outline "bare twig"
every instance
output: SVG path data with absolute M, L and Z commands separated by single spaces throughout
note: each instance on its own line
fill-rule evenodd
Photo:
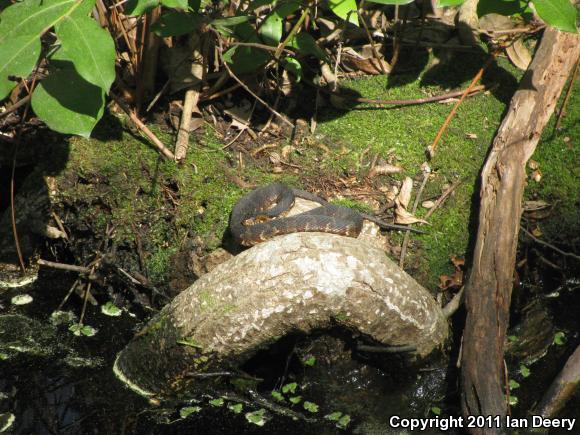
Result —
M 455 294 L 449 303 L 442 309 L 444 317 L 448 320 L 458 309 L 460 307 L 463 300 L 464 287 L 462 286 L 460 290 Z
M 175 159 L 178 161 L 182 161 L 185 157 L 189 146 L 190 128 L 190 124 L 193 111 L 197 106 L 199 98 L 199 91 L 196 89 L 188 89 L 185 94 L 181 119 L 177 136 L 175 150 Z
M 383 61 L 380 57 L 377 51 L 375 46 L 374 41 L 371 35 L 365 20 L 361 13 L 364 5 L 364 0 L 361 1 L 357 10 L 357 15 L 358 13 L 359 20 L 362 24 L 368 39 L 369 43 L 370 43 L 373 56 L 378 64 L 380 72 L 381 72 L 385 75 L 388 75 L 388 73 L 384 67 Z
M 159 99 L 169 87 L 170 83 L 171 85 L 171 81 L 169 78 L 162 87 L 156 94 L 149 104 L 146 109 L 146 113 L 148 113 L 153 107 Z
M 546 28 L 546 25 L 536 27 L 516 28 L 507 29 L 493 30 L 486 30 L 480 29 L 479 32 L 488 36 L 494 37 L 502 35 L 507 35 L 523 33 L 527 33 L 531 34 L 542 30 Z
M 412 214 L 415 215 L 423 192 L 429 177 L 430 170 L 426 169 L 423 172 L 423 179 L 420 187 L 417 193 L 412 209 Z M 400 257 L 399 262 L 399 266 L 403 269 L 406 253 L 410 238 L 410 232 L 411 231 L 407 230 L 404 237 L 401 249 Z
M 15 175 L 17 156 L 18 151 L 21 139 L 21 135 L 24 123 L 27 117 L 30 106 L 30 97 L 25 104 L 24 112 L 20 120 L 17 134 L 15 139 L 10 182 L 10 198 L 11 222 L 14 240 L 20 267 L 23 275 L 25 274 L 25 267 L 22 253 L 20 245 L 16 223 L 15 198 Z M 30 87 L 28 87 L 26 81 L 22 82 L 28 93 L 28 97 L 32 95 L 36 82 L 37 74 L 36 76 L 37 64 L 35 67 L 35 73 Z
M 274 57 L 278 60 L 282 52 L 287 45 L 292 39 L 298 31 L 302 25 L 304 21 L 309 14 L 309 8 L 305 8 L 302 13 L 299 19 L 293 27 L 287 36 L 278 46 L 275 52 Z
M 358 344 L 357 343 L 356 350 L 360 352 L 375 353 L 384 353 L 388 354 L 399 353 L 409 353 L 416 352 L 417 349 L 416 346 L 411 345 L 389 346 L 377 346 Z
M 51 213 L 60 231 L 63 233 L 64 237 L 65 240 L 69 240 L 69 238 L 67 233 L 61 220 L 57 214 L 53 211 Z
M 81 313 L 78 324 L 81 326 L 83 325 L 84 315 L 85 317 L 87 303 L 91 295 L 90 292 L 92 284 L 90 281 L 89 281 L 85 290 L 83 305 L 81 312 Z
M 70 271 L 79 273 L 84 274 L 90 274 L 91 270 L 89 267 L 80 266 L 62 263 L 59 263 L 41 259 L 39 259 L 37 263 L 42 266 L 43 266 L 55 269 Z
M 527 234 L 531 239 L 540 244 L 547 247 L 564 256 L 573 258 L 577 260 L 580 260 L 580 256 L 577 255 L 573 253 L 564 251 L 551 244 L 540 239 L 536 237 L 530 232 L 526 229 L 522 227 L 521 230 Z
M 468 87 L 464 92 L 458 102 L 456 103 L 444 122 L 431 146 L 430 146 L 428 150 L 430 157 L 434 155 L 437 145 L 450 122 L 460 105 L 463 101 L 467 95 L 475 86 L 475 85 L 481 78 L 486 69 L 490 66 L 497 56 L 500 51 L 494 51 L 489 57 L 485 64 L 477 73 Z
M 275 53 L 278 49 L 277 47 L 273 47 L 265 44 L 248 42 L 229 42 L 225 44 L 232 47 L 237 46 L 256 48 L 259 49 L 266 51 L 274 52 Z M 295 53 L 292 50 L 283 48 L 282 51 L 291 54 Z
M 0 112 L 0 119 L 17 110 L 21 107 L 25 105 L 30 101 L 31 97 L 29 94 L 18 101 L 2 112 Z
M 235 84 L 227 88 L 217 92 L 213 93 L 209 93 L 205 96 L 202 95 L 200 98 L 200 101 L 209 101 L 218 98 L 231 92 L 237 89 L 242 86 L 238 83 Z
M 110 95 L 113 99 L 122 109 L 130 118 L 133 123 L 150 139 L 153 144 L 161 153 L 164 157 L 175 161 L 175 156 L 157 137 L 137 116 L 122 100 L 121 98 L 114 94 L 115 93 L 110 92 L 109 96 Z
M 73 284 L 55 311 L 60 311 L 75 289 L 80 282 L 78 278 Z
M 223 48 L 222 43 L 221 36 L 216 32 L 219 44 L 218 51 L 219 56 L 222 63 L 230 75 L 235 81 L 239 83 L 241 87 L 253 96 L 253 97 L 285 123 L 294 129 L 294 126 L 288 119 L 278 112 L 249 88 L 246 84 L 239 79 L 233 72 L 226 61 L 224 61 L 223 56 Z
M 467 95 L 471 96 L 488 89 L 485 85 L 480 85 L 472 88 L 471 89 L 455 91 L 440 95 L 416 99 L 398 100 L 393 100 L 371 99 L 360 97 L 352 98 L 338 94 L 333 94 L 341 98 L 356 103 L 360 103 L 382 105 L 392 105 L 401 106 L 416 105 L 437 102 L 461 96 L 467 91 Z M 328 93 L 333 93 L 323 88 L 321 88 L 322 91 Z
M 433 214 L 436 209 L 440 207 L 449 196 L 462 182 L 462 180 L 460 179 L 453 183 L 435 202 L 435 203 L 431 209 L 429 209 L 424 218 L 426 220 Z

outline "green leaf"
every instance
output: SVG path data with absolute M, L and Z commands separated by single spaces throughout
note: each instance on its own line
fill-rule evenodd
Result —
M 50 28 L 57 24 L 63 17 L 68 15 L 73 12 L 83 4 L 83 0 L 26 0 L 18 2 L 7 8 L 0 15 L 0 44 L 12 38 L 27 35 L 34 35 L 39 37 Z
M 230 48 L 223 56 L 224 61 L 228 63 L 236 74 L 245 74 L 254 72 L 260 68 L 270 59 L 270 55 L 263 50 L 251 47 L 239 46 Z
M 243 16 L 237 16 L 231 17 L 212 20 L 209 24 L 219 26 L 226 27 L 232 27 L 249 21 L 250 17 L 245 15 Z
M 306 365 L 311 367 L 315 365 L 316 361 L 316 358 L 312 356 L 308 358 L 302 362 Z
M 523 3 L 519 0 L 480 0 L 477 5 L 477 13 L 479 17 L 492 13 L 508 16 L 519 14 L 525 9 L 527 3 Z
M 83 5 L 82 0 L 24 0 L 5 9 L 0 15 L 0 65 L 0 100 L 5 98 L 16 83 L 9 80 L 9 76 L 25 77 L 31 72 L 39 57 L 41 46 L 39 38 L 45 31 L 59 23 L 59 21 L 71 14 Z
M 275 399 L 279 401 L 284 402 L 285 400 L 282 394 L 278 391 L 272 391 L 271 394 Z
M 201 0 L 188 0 L 188 5 L 190 10 L 194 12 L 198 12 L 201 6 Z M 208 0 L 204 0 L 206 1 Z
M 150 27 L 152 31 L 159 36 L 163 37 L 178 36 L 189 33 L 199 28 L 203 21 L 201 16 L 198 14 L 190 13 L 186 14 L 174 11 L 170 11 L 162 14 L 157 22 Z
M 289 400 L 292 404 L 297 404 L 301 402 L 302 398 L 301 396 L 292 396 L 294 397 L 290 397 Z
M 142 15 L 147 12 L 158 6 L 161 0 L 129 0 L 126 4 L 124 10 L 124 14 L 131 16 L 137 16 Z
M 567 340 L 566 339 L 565 333 L 560 331 L 561 332 L 557 332 L 554 336 L 553 343 L 557 345 L 563 345 L 565 344 Z
M 530 369 L 526 366 L 524 365 L 520 365 L 519 370 L 520 374 L 525 378 L 529 377 L 531 373 Z
M 240 414 L 243 409 L 243 405 L 240 403 L 236 403 L 238 404 L 232 404 L 228 405 L 228 409 L 229 409 L 236 414 Z
M 27 36 L 14 37 L 0 44 L 0 59 L 3 59 L 0 63 L 0 100 L 3 100 L 17 84 L 17 82 L 10 80 L 10 76 L 21 77 L 27 77 L 37 63 L 41 48 L 40 39 L 36 36 L 25 35 Z
M 215 407 L 219 407 L 223 406 L 224 402 L 224 399 L 222 398 L 218 398 L 209 401 L 209 404 Z
M 510 390 L 512 390 L 516 389 L 520 387 L 520 384 L 516 381 L 512 379 L 509 382 L 509 386 Z
M 76 70 L 86 81 L 100 87 L 107 93 L 115 78 L 115 62 L 116 52 L 113 40 L 108 32 L 104 29 L 93 19 L 83 15 L 72 14 L 63 19 L 56 27 L 56 33 L 62 45 L 58 57 L 63 60 L 70 60 L 74 65 Z
M 109 316 L 116 317 L 121 316 L 122 312 L 122 310 L 116 306 L 113 302 L 109 301 L 105 305 L 101 305 L 101 312 L 106 315 Z
M 312 55 L 320 60 L 328 63 L 329 59 L 326 53 L 319 46 L 314 39 L 308 32 L 302 32 L 298 34 L 290 41 L 289 46 L 296 49 L 299 53 L 308 55 Z
M 265 413 L 265 409 L 261 409 L 253 412 L 246 413 L 245 416 L 247 420 L 247 421 L 260 427 L 264 425 L 266 421 L 264 417 Z
M 338 427 L 343 429 L 347 427 L 351 420 L 351 419 L 350 415 L 343 415 L 336 424 Z
M 282 388 L 282 392 L 285 394 L 289 393 L 287 392 L 295 393 L 297 388 L 297 383 L 293 382 L 294 383 L 285 384 Z
M 247 10 L 249 12 L 251 12 L 255 10 L 260 7 L 270 4 L 274 3 L 276 0 L 255 0 L 250 3 L 250 4 Z
M 518 337 L 514 335 L 511 335 L 507 336 L 508 341 L 511 342 L 516 342 L 518 341 Z
M 304 409 L 312 413 L 314 413 L 318 412 L 319 408 L 317 404 L 307 401 L 306 400 L 303 404 Z
M 358 19 L 356 0 L 329 0 L 328 4 L 331 11 L 339 17 L 343 19 L 348 21 L 356 26 L 359 26 Z
M 89 337 L 95 335 L 97 331 L 96 329 L 88 325 L 76 324 L 74 324 L 69 327 L 69 331 L 73 332 L 74 335 L 79 336 L 84 335 Z
M 16 305 L 25 305 L 31 303 L 33 300 L 32 296 L 31 296 L 27 294 L 20 294 L 13 296 L 11 299 L 11 304 Z
M 338 412 L 334 412 L 325 416 L 325 418 L 331 421 L 338 421 L 342 415 L 342 412 L 336 411 Z
M 105 102 L 104 93 L 102 89 L 86 81 L 78 74 L 70 61 L 64 61 L 52 60 L 50 74 L 46 79 L 42 80 L 32 96 L 32 107 L 37 116 L 42 120 L 52 129 L 59 132 L 69 134 L 75 134 L 88 137 L 96 124 L 103 114 Z
M 441 408 L 434 406 L 431 409 L 431 411 L 433 414 L 438 416 L 441 415 L 442 410 L 441 409 Z
M 161 0 L 161 4 L 167 7 L 172 8 L 186 10 L 189 8 L 188 0 Z
M 296 77 L 298 83 L 300 81 L 302 77 L 302 67 L 299 61 L 293 58 L 289 57 L 288 57 L 283 60 L 282 65 L 284 69 L 291 73 Z
M 576 10 L 569 0 L 531 0 L 539 16 L 549 25 L 563 31 L 574 33 L 578 33 L 576 26 Z
M 373 3 L 387 5 L 405 5 L 413 2 L 415 0 L 368 0 L 369 3 Z
M 467 0 L 438 0 L 437 2 L 437 6 L 440 7 L 447 7 L 458 6 L 464 3 Z
M 180 409 L 180 417 L 184 419 L 185 418 L 194 413 L 198 413 L 202 408 L 198 406 L 187 406 L 189 407 L 184 407 Z
M 259 32 L 263 39 L 267 44 L 275 46 L 280 42 L 283 31 L 283 22 L 286 16 L 291 14 L 300 8 L 300 3 L 291 1 L 286 3 L 282 3 L 273 10 L 265 19 L 259 29 Z
M 517 397 L 515 396 L 511 396 L 510 394 L 509 401 L 509 405 L 511 406 L 515 406 L 517 405 L 519 401 Z

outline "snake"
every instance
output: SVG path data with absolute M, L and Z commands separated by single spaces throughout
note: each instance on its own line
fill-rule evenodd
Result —
M 243 246 L 249 247 L 271 239 L 276 236 L 298 232 L 320 232 L 340 235 L 356 238 L 361 232 L 364 219 L 371 220 L 383 228 L 420 231 L 400 225 L 386 223 L 374 217 L 343 206 L 331 204 L 314 194 L 303 190 L 292 188 L 280 182 L 275 182 L 255 189 L 244 196 L 234 205 L 230 218 L 229 225 L 230 231 L 237 243 Z M 292 216 L 283 216 L 294 204 L 296 197 L 320 203 L 320 207 Z

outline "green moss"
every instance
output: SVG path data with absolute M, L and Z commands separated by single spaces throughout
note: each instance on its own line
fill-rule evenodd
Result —
M 166 278 L 172 256 L 188 238 L 200 237 L 209 250 L 221 245 L 231 209 L 244 192 L 223 173 L 230 155 L 209 128 L 198 143 L 191 143 L 186 161 L 181 165 L 160 159 L 157 152 L 128 132 L 101 140 L 72 139 L 69 169 L 77 171 L 80 179 L 74 189 L 66 191 L 88 205 L 77 212 L 99 232 L 114 224 L 117 240 L 132 242 L 137 234 L 146 234 L 144 249 L 149 276 L 159 283 Z M 435 199 L 450 184 L 458 180 L 463 181 L 446 203 L 430 217 L 426 235 L 412 235 L 412 244 L 407 264 L 413 265 L 413 273 L 421 283 L 434 287 L 439 275 L 452 272 L 449 257 L 465 255 L 473 228 L 469 227 L 478 199 L 476 181 L 487 152 L 521 74 L 504 61 L 487 73 L 484 82 L 501 84 L 491 93 L 466 99 L 449 125 L 430 164 L 432 174 L 421 199 Z M 300 172 L 274 175 L 249 162 L 238 176 L 258 185 L 278 180 L 300 187 L 301 177 L 327 177 L 331 179 L 352 175 L 363 178 L 367 169 L 360 162 L 364 153 L 366 163 L 376 155 L 383 158 L 396 156 L 395 163 L 405 169 L 404 173 L 392 175 L 391 179 L 402 180 L 406 175 L 421 180 L 421 165 L 426 159 L 425 150 L 432 142 L 452 107 L 448 104 L 435 103 L 413 106 L 382 108 L 360 105 L 347 112 L 326 107 L 320 111 L 315 139 L 331 151 L 324 158 L 316 144 L 306 141 L 291 161 L 301 168 Z M 560 223 L 548 228 L 556 234 L 564 226 L 574 227 L 578 220 L 578 154 L 575 142 L 580 135 L 580 97 L 577 91 L 572 97 L 562 133 L 553 137 L 548 129 L 534 157 L 540 164 L 543 175 L 542 183 L 531 183 L 527 191 L 528 196 L 559 202 Z M 371 77 L 342 83 L 365 97 L 385 99 L 414 99 L 447 92 L 436 83 L 443 83 L 447 89 L 465 88 L 486 58 L 467 54 L 434 71 L 424 72 L 416 76 L 402 74 L 388 78 L 383 76 Z M 367 213 L 368 207 L 346 198 L 337 202 Z M 173 137 L 154 128 L 163 143 L 173 144 Z M 372 182 L 390 184 L 393 180 L 381 177 Z M 402 236 L 394 231 L 392 243 L 400 243 Z M 416 215 L 423 217 L 427 210 L 420 208 Z M 563 142 L 567 135 L 572 142 Z
M 429 220 L 428 235 L 412 235 L 413 247 L 405 264 L 414 264 L 413 273 L 421 283 L 432 287 L 436 285 L 439 275 L 451 272 L 452 268 L 449 260 L 452 255 L 463 256 L 467 250 L 475 184 L 486 154 L 518 78 L 521 74 L 502 61 L 500 68 L 492 69 L 486 81 L 502 78 L 503 84 L 507 76 L 508 89 L 497 89 L 495 93 L 468 98 L 463 102 L 438 146 L 435 156 L 429 163 L 433 173 L 421 199 L 437 198 L 447 186 L 458 180 L 463 181 L 442 208 L 437 210 Z M 367 150 L 367 157 L 377 155 L 385 159 L 394 154 L 399 159 L 395 162 L 405 169 L 404 173 L 392 175 L 394 179 L 402 180 L 406 176 L 421 179 L 420 165 L 426 161 L 425 150 L 433 141 L 439 129 L 452 108 L 451 104 L 436 103 L 395 108 L 375 108 L 363 105 L 345 113 L 334 109 L 327 110 L 319 125 L 321 139 L 336 152 L 345 147 L 350 151 L 335 159 L 327 159 L 326 170 L 361 175 L 360 156 Z M 375 77 L 346 82 L 347 86 L 366 98 L 385 99 L 414 99 L 444 93 L 443 89 L 427 84 L 435 79 L 424 72 L 417 77 L 401 75 L 397 78 Z M 449 67 L 440 69 L 439 76 L 465 77 L 457 87 L 465 88 L 475 73 L 477 65 L 482 66 L 485 58 L 450 63 Z M 464 62 L 474 71 L 472 76 L 456 69 Z M 402 236 L 392 233 L 393 243 L 401 243 Z M 419 208 L 417 216 L 422 217 L 427 210 Z
M 538 163 L 542 176 L 540 183 L 529 179 L 526 189 L 526 199 L 540 199 L 555 205 L 550 214 L 553 218 L 544 220 L 540 223 L 546 239 L 566 244 L 577 237 L 577 228 L 580 221 L 580 190 L 578 186 L 578 179 L 580 175 L 580 154 L 578 150 L 580 138 L 580 82 L 577 81 L 572 92 L 567 108 L 566 115 L 563 119 L 560 132 L 555 131 L 556 116 L 552 117 L 532 158 Z M 564 98 L 562 94 L 558 108 L 560 108 Z M 528 167 L 528 173 L 533 172 Z
M 371 213 L 372 211 L 368 205 L 361 202 L 346 198 L 342 198 L 331 201 L 332 204 L 338 205 L 350 208 L 362 213 Z

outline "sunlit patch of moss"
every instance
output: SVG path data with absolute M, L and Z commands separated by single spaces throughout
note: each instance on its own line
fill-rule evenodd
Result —
M 433 172 L 422 199 L 437 198 L 449 184 L 459 179 L 463 181 L 444 205 L 429 218 L 430 226 L 424 228 L 430 233 L 423 235 L 412 235 L 412 244 L 406 264 L 417 265 L 412 269 L 421 283 L 433 287 L 441 274 L 453 272 L 449 260 L 452 255 L 465 256 L 469 238 L 469 222 L 472 211 L 474 188 L 488 149 L 501 120 L 510 94 L 516 89 L 512 88 L 497 90 L 493 93 L 469 98 L 463 102 L 438 146 L 436 154 L 429 164 Z M 328 109 L 319 121 L 319 132 L 324 139 L 326 145 L 333 144 L 337 159 L 327 159 L 326 169 L 340 174 L 345 172 L 361 174 L 360 155 L 367 150 L 367 156 L 389 157 L 393 155 L 397 157 L 396 163 L 406 170 L 401 174 L 396 174 L 391 177 L 401 181 L 406 175 L 416 179 L 421 179 L 421 164 L 427 160 L 425 150 L 432 142 L 451 109 L 451 104 L 434 103 L 413 106 L 381 108 L 360 105 L 353 110 L 342 113 L 334 109 Z M 405 85 L 393 86 L 393 78 L 380 76 L 343 82 L 364 97 L 380 99 L 414 99 L 444 93 L 445 90 L 433 85 L 424 85 L 422 74 L 415 78 L 402 75 L 400 81 Z M 501 69 L 495 70 L 491 76 L 498 75 L 511 78 L 510 84 L 514 85 L 521 74 L 506 62 L 500 62 Z M 464 74 L 465 78 L 460 87 L 465 89 L 472 77 Z M 393 243 L 400 243 L 403 237 L 392 232 Z M 421 218 L 427 210 L 419 208 L 417 215 Z M 344 153 L 345 147 L 350 152 Z
M 332 205 L 333 204 L 350 208 L 362 213 L 372 213 L 371 207 L 361 202 L 347 198 L 342 198 L 340 199 L 336 199 L 331 201 Z
M 360 105 L 347 112 L 326 107 L 320 110 L 314 141 L 303 141 L 289 160 L 301 169 L 295 174 L 289 166 L 282 174 L 271 174 L 269 164 L 247 162 L 240 172 L 230 168 L 231 153 L 209 128 L 202 138 L 192 139 L 186 160 L 181 166 L 163 159 L 143 140 L 128 133 L 100 140 L 72 139 L 69 166 L 80 178 L 74 189 L 64 191 L 86 206 L 78 208 L 79 217 L 102 235 L 108 226 L 114 226 L 116 241 L 133 242 L 136 234 L 142 235 L 147 271 L 154 281 L 164 281 L 170 266 L 171 256 L 181 248 L 184 240 L 199 236 L 209 250 L 219 246 L 227 229 L 229 215 L 235 203 L 246 191 L 237 186 L 224 172 L 224 167 L 246 181 L 260 185 L 278 180 L 300 188 L 302 176 L 338 178 L 347 175 L 364 176 L 369 167 L 361 165 L 361 155 L 365 154 L 364 164 L 377 155 L 381 157 L 396 156 L 395 163 L 406 170 L 385 179 L 385 185 L 408 175 L 419 181 L 421 177 L 420 165 L 426 160 L 425 152 L 451 109 L 452 105 L 435 103 L 414 106 L 383 108 Z M 463 181 L 451 197 L 430 217 L 426 235 L 411 234 L 412 245 L 406 262 L 424 285 L 434 286 L 440 274 L 453 272 L 449 260 L 451 255 L 464 256 L 470 235 L 475 230 L 468 225 L 479 196 L 474 191 L 478 175 L 520 73 L 501 60 L 500 67 L 486 74 L 486 84 L 495 81 L 502 86 L 489 94 L 467 98 L 445 132 L 434 157 L 429 163 L 433 172 L 421 199 L 436 199 L 449 184 L 457 180 Z M 550 201 L 560 201 L 556 212 L 562 217 L 545 224 L 545 229 L 553 234 L 561 234 L 563 229 L 576 227 L 579 215 L 577 180 L 578 153 L 576 143 L 580 134 L 580 98 L 575 91 L 570 102 L 562 133 L 552 139 L 550 126 L 534 158 L 539 162 L 543 177 L 541 183 L 530 182 L 526 195 Z M 414 99 L 442 93 L 448 91 L 425 80 L 427 72 L 416 76 L 401 75 L 388 78 L 380 76 L 342 82 L 346 86 L 358 91 L 364 97 L 386 99 Z M 485 59 L 467 54 L 437 74 L 451 77 L 463 68 L 461 88 L 465 88 Z M 366 212 L 371 211 L 361 203 L 346 199 L 337 203 Z M 173 144 L 173 137 L 153 126 L 154 131 L 165 144 Z M 393 231 L 392 242 L 399 245 L 403 236 Z M 423 217 L 427 210 L 419 208 L 417 215 Z M 564 142 L 566 136 L 572 141 Z
M 562 121 L 560 132 L 555 131 L 556 116 L 552 117 L 532 158 L 538 163 L 542 175 L 541 182 L 536 182 L 530 179 L 526 187 L 526 199 L 540 199 L 556 205 L 551 214 L 552 218 L 541 221 L 540 224 L 546 239 L 566 244 L 577 237 L 578 222 L 580 222 L 580 190 L 578 186 L 578 179 L 580 175 L 580 82 L 577 81 L 572 92 L 567 108 L 566 115 Z M 562 95 L 558 108 L 562 104 L 564 96 Z M 528 168 L 528 174 L 533 171 Z

